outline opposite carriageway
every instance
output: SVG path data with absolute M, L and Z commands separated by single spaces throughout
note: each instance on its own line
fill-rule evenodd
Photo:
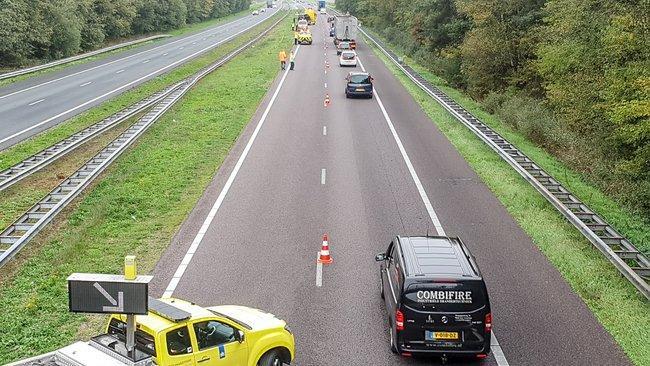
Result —
M 142 117 L 48 194 L 8 227 L 0 233 L 0 267 L 7 263 L 62 210 L 130 146 L 193 86 L 204 77 L 226 63 L 261 39 L 285 19 L 288 13 L 287 12 L 251 40 L 219 60 L 190 77 L 142 100 L 56 144 L 32 156 L 18 164 L 0 173 L 0 191 L 10 186 L 63 156 L 94 137 L 141 112 L 149 109 Z M 226 42 L 236 36 L 232 36 L 218 43 Z M 247 29 L 259 25 L 255 24 Z

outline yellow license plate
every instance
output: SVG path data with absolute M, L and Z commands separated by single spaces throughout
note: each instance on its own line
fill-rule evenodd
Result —
M 433 332 L 434 339 L 439 340 L 458 340 L 459 336 L 458 332 Z

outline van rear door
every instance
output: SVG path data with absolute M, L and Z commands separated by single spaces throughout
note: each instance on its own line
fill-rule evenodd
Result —
M 429 281 L 412 284 L 408 286 L 402 297 L 402 304 L 405 321 L 405 328 L 402 334 L 402 339 L 414 347 L 428 349 L 446 349 L 459 351 L 480 352 L 485 348 L 489 349 L 489 333 L 485 325 L 486 315 L 490 313 L 489 302 L 484 282 L 478 279 L 440 282 Z

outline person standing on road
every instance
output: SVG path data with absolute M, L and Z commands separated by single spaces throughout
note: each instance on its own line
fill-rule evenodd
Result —
M 290 70 L 294 70 L 295 59 L 295 55 L 293 51 L 291 51 L 289 56 L 290 66 Z
M 287 56 L 285 51 L 283 50 L 281 50 L 278 55 L 280 62 L 282 71 L 283 70 L 285 70 L 286 66 Z

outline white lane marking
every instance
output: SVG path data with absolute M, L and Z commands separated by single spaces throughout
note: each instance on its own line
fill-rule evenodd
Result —
M 233 21 L 205 31 L 183 38 L 146 50 L 137 53 L 132 55 L 128 56 L 87 69 L 55 79 L 39 84 L 4 95 L 0 96 L 0 99 L 2 99 L 27 91 L 65 79 L 74 76 L 106 66 L 113 64 L 117 62 L 129 59 L 138 55 L 153 51 L 157 49 L 177 43 L 183 41 L 187 41 L 192 38 L 201 34 L 210 32 L 229 25 L 233 25 L 240 22 L 240 21 L 249 18 L 245 17 Z
M 186 253 L 181 263 L 174 274 L 163 295 L 166 298 L 171 297 L 190 262 L 202 241 L 235 179 L 247 156 L 273 105 L 287 77 L 289 70 L 287 69 L 284 73 L 266 108 L 242 153 L 210 211 L 204 221 L 200 229 Z M 295 53 L 297 55 L 301 46 L 299 44 Z
M 180 50 L 184 49 L 184 46 L 182 46 L 179 48 Z
M 197 44 L 196 40 L 195 42 L 192 42 L 192 46 L 193 45 Z
M 325 89 L 326 88 L 328 87 L 326 81 L 324 84 Z
M 379 106 L 391 132 L 413 180 L 418 190 L 420 196 L 426 208 L 430 218 L 439 235 L 446 235 L 444 230 L 431 204 L 427 194 L 423 187 L 419 178 L 402 143 L 386 110 L 376 89 L 374 91 L 375 99 Z M 493 330 L 491 334 L 492 339 L 491 346 L 491 350 L 498 365 L 501 366 L 510 366 L 497 339 Z M 358 57 L 359 66 L 360 64 L 362 71 L 366 72 L 365 68 Z
M 118 74 L 119 74 L 125 71 L 126 70 L 122 69 L 120 70 L 119 70 L 115 73 Z
M 321 171 L 321 185 L 325 185 L 326 181 L 326 170 L 324 167 Z
M 203 48 L 181 59 L 177 60 L 150 73 L 121 86 L 67 110 L 45 120 L 35 124 L 21 131 L 15 133 L 1 140 L 0 139 L 0 144 L 12 139 L 51 121 L 92 103 L 99 100 L 146 79 L 158 73 L 175 66 L 204 52 L 216 47 L 257 26 L 261 22 L 258 22 L 240 31 L 217 42 Z
M 42 99 L 35 101 L 28 104 L 30 106 L 32 106 L 40 103 L 44 101 L 46 99 Z
M 325 126 L 323 126 L 323 135 L 326 136 L 327 134 L 327 127 Z
M 145 64 L 151 61 L 149 59 L 144 61 L 141 63 Z
M 79 86 L 82 87 L 92 84 L 92 81 L 90 81 L 85 83 L 84 83 Z
M 322 285 L 323 273 L 323 264 L 319 262 L 317 262 L 316 267 L 316 285 L 317 287 L 321 287 Z M 321 253 L 317 253 L 317 259 L 319 258 L 320 254 Z

